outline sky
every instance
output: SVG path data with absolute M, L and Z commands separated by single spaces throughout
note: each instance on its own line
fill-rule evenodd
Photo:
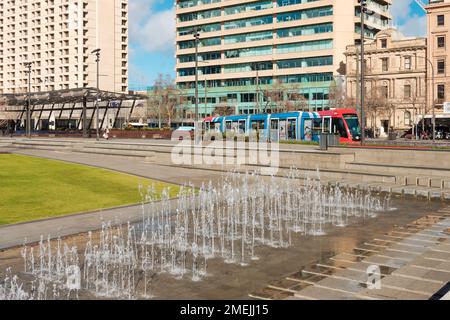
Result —
M 129 49 L 130 55 L 129 81 L 130 89 L 138 89 L 152 85 L 159 74 L 168 74 L 175 77 L 175 15 L 174 0 L 129 0 L 129 7 L 130 45 Z M 393 26 L 397 27 L 405 36 L 425 36 L 426 32 L 426 20 L 424 12 L 414 0 L 393 0 L 393 5 L 391 8 L 391 12 L 394 18 Z M 354 1 L 352 0 L 339 0 L 342 1 Z

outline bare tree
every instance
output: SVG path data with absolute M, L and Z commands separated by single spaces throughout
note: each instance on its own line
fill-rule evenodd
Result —
M 388 134 L 391 133 L 395 126 L 395 113 L 397 109 L 396 103 L 394 103 L 388 100 L 383 109 L 382 108 L 382 113 L 389 121 Z
M 339 86 L 335 84 L 331 84 L 329 90 L 329 98 L 328 96 L 329 103 L 329 107 L 334 109 L 351 108 L 355 108 L 355 99 L 352 98 L 347 95 L 346 91 L 343 86 Z
M 4 96 L 0 96 L 0 133 L 4 132 L 8 129 L 12 129 L 11 128 L 10 126 L 14 126 L 14 124 L 20 116 L 20 112 L 18 107 L 9 107 L 7 98 Z
M 417 120 L 419 115 L 423 115 L 423 117 L 426 113 L 426 97 L 422 96 L 417 96 L 419 95 L 415 94 L 410 98 L 410 103 L 412 107 L 413 112 L 412 123 L 413 121 L 412 128 L 412 132 L 414 136 L 418 133 L 416 131 L 417 129 Z
M 308 100 L 304 97 L 304 95 L 300 93 L 296 89 L 296 91 L 288 93 L 288 98 L 286 104 L 286 111 L 304 111 L 309 109 L 309 104 Z
M 266 102 L 265 108 L 263 109 L 267 110 L 270 109 L 272 113 L 277 113 L 281 109 L 281 105 L 285 102 L 285 98 L 284 97 L 286 89 L 281 81 L 276 81 L 271 87 L 270 89 L 264 90 L 263 94 Z
M 214 109 L 213 113 L 217 116 L 229 116 L 234 114 L 235 108 L 231 104 L 224 102 L 223 103 L 217 104 Z
M 364 110 L 366 115 L 371 121 L 371 126 L 374 133 L 376 129 L 376 121 L 380 115 L 384 114 L 389 105 L 388 100 L 381 87 L 376 85 L 372 85 L 366 93 L 366 98 L 364 106 Z
M 265 109 L 266 111 L 270 109 L 272 113 L 278 113 L 289 112 L 294 111 L 305 110 L 309 109 L 309 104 L 307 99 L 300 93 L 300 89 L 297 85 L 293 84 L 286 85 L 280 81 L 276 81 L 271 87 L 271 88 L 264 91 L 264 97 L 266 101 Z
M 20 110 L 19 112 L 20 107 L 9 107 L 7 98 L 4 96 L 0 96 L 0 120 L 17 120 L 20 114 Z
M 173 121 L 177 120 L 180 116 L 180 102 L 181 92 L 176 86 L 175 82 L 171 76 L 159 74 L 154 84 L 153 88 L 149 93 L 149 97 L 147 103 L 147 110 L 148 116 L 154 119 L 158 119 L 160 126 L 164 123 L 169 127 L 171 127 Z

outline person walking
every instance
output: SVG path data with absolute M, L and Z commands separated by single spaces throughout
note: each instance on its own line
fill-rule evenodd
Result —
M 109 140 L 109 134 L 110 132 L 108 127 L 104 132 L 103 137 L 104 139 Z

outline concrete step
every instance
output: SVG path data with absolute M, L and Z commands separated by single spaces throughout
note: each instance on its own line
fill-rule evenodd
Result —
M 351 169 L 370 172 L 383 172 L 386 174 L 391 174 L 399 176 L 411 176 L 424 177 L 424 176 L 448 178 L 450 179 L 450 167 L 434 167 L 425 165 L 419 166 L 413 166 L 393 164 L 385 164 L 370 162 L 347 162 L 345 166 L 346 169 Z
M 150 151 L 128 150 L 113 149 L 103 148 L 96 148 L 92 147 L 88 148 L 83 147 L 81 148 L 72 148 L 71 151 L 74 152 L 83 153 L 96 154 L 107 155 L 127 157 L 133 157 L 142 158 L 146 161 L 155 161 L 156 157 L 155 152 Z
M 12 146 L 12 144 L 10 143 L 6 143 L 0 142 L 0 148 L 7 148 Z
M 48 144 L 38 143 L 18 142 L 13 142 L 10 146 L 17 148 L 29 149 L 48 150 L 70 150 L 72 147 L 72 145 L 66 144 L 59 145 L 57 144 Z
M 401 166 L 414 166 L 419 167 L 425 164 L 428 166 L 438 168 L 450 168 L 450 151 L 440 150 L 404 150 L 400 148 L 392 149 L 357 148 L 347 148 L 343 150 L 343 148 L 332 148 L 333 151 L 344 151 L 348 152 L 352 151 L 355 155 L 355 162 L 360 163 L 374 163 L 382 165 L 391 165 L 393 164 Z

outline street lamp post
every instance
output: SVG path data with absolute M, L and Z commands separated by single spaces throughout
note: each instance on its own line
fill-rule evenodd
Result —
M 365 57 L 364 59 L 365 51 L 365 46 L 364 48 L 365 40 L 364 42 L 365 36 L 365 15 L 367 12 L 367 0 L 358 0 L 361 6 L 361 14 L 360 12 L 361 18 L 361 36 L 360 34 L 361 40 L 361 66 L 360 75 L 361 79 L 360 92 L 361 90 L 360 96 L 361 118 L 361 145 L 364 145 L 365 139 L 365 116 L 364 112 L 365 94 Z
M 205 74 L 204 79 L 204 111 L 205 117 L 207 113 L 207 108 L 208 104 L 207 101 L 208 91 L 207 93 L 208 87 L 208 80 L 206 76 Z M 203 65 L 204 64 L 209 64 L 209 62 L 207 61 L 201 61 Z
M 256 99 L 256 113 L 259 113 L 260 111 L 260 89 L 259 82 L 260 84 L 259 73 L 259 64 L 256 64 Z
M 205 77 L 204 86 L 204 97 L 205 101 L 204 102 L 204 114 L 206 117 L 207 113 L 207 97 L 208 99 L 207 93 L 208 81 Z
M 26 136 L 31 139 L 31 109 L 30 111 L 31 105 L 31 74 L 32 64 L 33 63 L 29 62 L 24 64 L 27 69 L 26 72 L 28 75 L 28 92 L 27 97 L 26 116 Z
M 96 139 L 98 142 L 100 138 L 99 127 L 99 94 L 100 96 L 99 87 L 99 69 L 100 57 L 100 53 L 101 49 L 96 49 L 92 51 L 93 52 L 91 53 L 96 55 L 96 59 L 97 75 L 96 84 L 97 88 L 96 101 Z
M 253 68 L 255 69 L 256 73 L 256 79 L 255 77 L 256 85 L 256 107 L 255 105 L 256 111 L 254 112 L 259 113 L 261 110 L 261 89 L 260 82 L 261 84 L 260 78 L 260 74 L 259 74 L 261 63 L 257 62 L 253 63 Z M 262 108 L 264 109 L 263 112 L 267 111 L 265 109 L 267 108 Z
M 198 127 L 199 117 L 199 100 L 198 79 L 198 47 L 200 39 L 200 36 L 199 29 L 194 27 L 193 32 L 195 44 L 195 118 L 194 116 L 195 121 L 194 125 L 195 129 L 195 142 L 198 143 L 199 141 L 198 137 L 199 137 Z
M 199 96 L 198 87 L 198 46 L 200 38 L 200 34 L 198 29 L 196 28 L 194 29 L 195 49 L 195 121 L 198 122 L 199 118 L 199 113 L 198 115 L 199 109 L 199 99 L 198 94 Z
M 432 72 L 432 101 L 431 99 L 432 107 L 432 134 L 433 142 L 435 141 L 436 137 L 436 123 L 435 104 L 435 75 L 434 66 L 432 62 L 429 58 L 425 57 L 424 57 L 431 66 Z

